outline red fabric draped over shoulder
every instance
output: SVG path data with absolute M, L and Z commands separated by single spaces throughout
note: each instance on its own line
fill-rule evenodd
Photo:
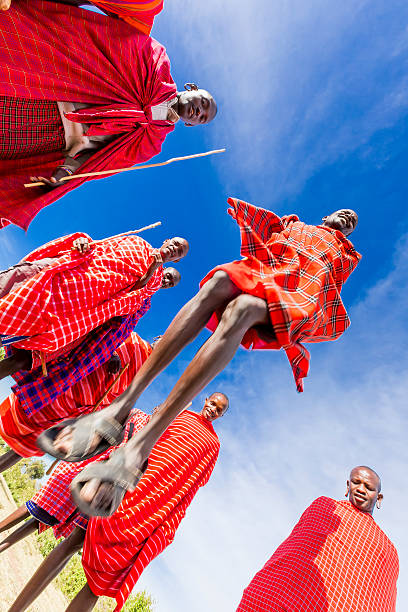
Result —
M 149 35 L 152 27 L 155 16 L 163 10 L 163 0 L 140 0 L 136 1 L 120 0 L 93 0 L 93 4 L 108 12 L 115 14 L 134 27 L 143 33 Z
M 241 343 L 245 348 L 262 349 L 284 349 L 292 368 L 298 391 L 303 391 L 303 378 L 307 376 L 310 357 L 302 342 L 318 342 L 337 339 L 351 323 L 340 296 L 342 286 L 361 258 L 350 241 L 339 231 L 323 226 L 313 226 L 300 222 L 297 216 L 291 215 L 280 218 L 275 213 L 231 197 L 228 201 L 231 207 L 228 211 L 240 228 L 241 238 L 241 255 L 245 259 L 220 265 L 210 271 L 201 282 L 201 287 L 218 271 L 224 271 L 242 292 L 265 299 L 276 339 L 268 338 L 252 327 L 245 335 Z M 215 312 L 206 327 L 214 331 L 220 320 Z
M 81 173 L 126 167 L 148 160 L 159 152 L 166 135 L 175 128 L 169 121 L 152 121 L 151 107 L 172 98 L 176 93 L 176 87 L 170 73 L 170 63 L 164 47 L 153 39 L 138 32 L 123 21 L 110 19 L 103 15 L 43 0 L 33 3 L 20 0 L 1 16 L 0 61 L 2 72 L 0 83 L 0 95 L 58 101 L 80 102 L 89 105 L 85 112 L 92 117 L 90 134 L 118 134 L 117 138 L 92 156 L 81 168 Z M 50 174 L 63 159 L 60 153 L 51 152 L 20 160 L 2 160 L 0 172 L 0 227 L 13 223 L 25 229 L 39 211 L 88 179 L 71 180 L 57 189 L 45 194 L 37 188 L 24 188 L 23 183 L 28 181 L 31 175 Z M 71 120 L 84 121 L 84 110 L 69 115 Z
M 277 612 L 283 610 L 295 612 L 395 612 L 399 564 L 397 551 L 391 541 L 375 522 L 371 515 L 358 510 L 348 501 L 338 501 L 325 497 L 319 497 L 307 508 L 290 535 L 277 549 L 262 569 L 258 572 L 245 590 L 236 612 Z

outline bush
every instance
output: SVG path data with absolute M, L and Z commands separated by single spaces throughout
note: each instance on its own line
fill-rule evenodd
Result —
M 43 477 L 45 473 L 45 463 L 38 459 L 22 459 L 21 461 L 9 469 L 3 474 L 15 502 L 20 506 L 33 496 L 35 492 L 35 480 Z M 56 579 L 57 586 L 70 602 L 87 582 L 81 563 L 81 553 L 76 553 Z M 153 606 L 154 602 L 150 595 L 143 591 L 129 598 L 123 609 L 124 612 L 153 612 Z M 37 536 L 37 544 L 39 552 L 45 557 L 53 550 L 58 543 L 54 537 L 52 529 L 48 529 Z M 116 604 L 112 598 L 101 597 L 95 609 L 96 612 L 112 612 Z M 10 449 L 0 437 L 0 455 Z

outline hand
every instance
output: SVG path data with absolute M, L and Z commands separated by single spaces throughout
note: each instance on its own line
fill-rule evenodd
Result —
M 0 0 L 0 10 L 1 10 L 5 11 L 9 9 L 11 4 L 11 0 Z
M 64 184 L 64 183 L 58 180 L 53 176 L 48 179 L 44 177 L 40 176 L 37 177 L 33 176 L 34 177 L 30 177 L 30 181 L 35 183 L 36 182 L 42 182 L 45 184 L 41 186 L 41 190 L 42 189 L 46 191 L 49 191 Z M 2 0 L 0 0 L 1 3 Z
M 74 240 L 73 245 L 70 250 L 76 250 L 80 253 L 82 254 L 89 250 L 89 248 L 90 248 L 88 239 L 84 237 L 81 237 Z
M 121 365 L 121 360 L 118 354 L 114 352 L 111 356 L 106 365 L 108 373 L 114 375 L 118 373 L 119 373 L 122 363 Z
M 160 250 L 154 250 L 152 254 L 153 262 L 157 267 L 163 264 L 163 260 Z

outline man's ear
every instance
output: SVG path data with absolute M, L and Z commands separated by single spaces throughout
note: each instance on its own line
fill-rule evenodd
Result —
M 194 83 L 185 83 L 184 85 L 184 89 L 188 91 L 194 90 L 198 90 L 198 86 Z

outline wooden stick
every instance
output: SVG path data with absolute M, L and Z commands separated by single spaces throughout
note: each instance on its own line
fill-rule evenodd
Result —
M 202 153 L 194 154 L 180 157 L 172 158 L 161 163 L 149 164 L 124 168 L 79 174 L 74 174 L 62 177 L 58 182 L 63 182 L 79 178 L 93 177 L 111 174 L 157 167 L 164 166 L 175 162 L 202 157 L 225 152 L 225 148 L 221 149 L 213 150 Z M 41 182 L 29 183 L 24 184 L 24 187 L 28 188 L 32 187 L 41 186 L 46 183 Z
M 45 475 L 49 476 L 53 471 L 56 466 L 59 462 L 60 461 L 59 459 L 55 459 L 45 473 Z
M 135 234 L 143 232 L 143 231 L 151 229 L 161 225 L 162 221 L 159 221 L 154 223 L 147 226 L 142 227 L 142 228 L 121 233 L 110 237 L 111 238 L 117 238 L 131 234 Z
M 113 387 L 116 383 L 121 378 L 124 373 L 128 368 L 130 364 L 131 363 L 127 363 L 118 374 L 117 376 L 108 387 L 104 393 L 95 405 L 94 410 L 95 411 L 97 410 L 108 394 Z
M 44 354 L 41 350 L 40 355 L 42 371 L 43 376 L 46 377 L 48 376 L 47 367 Z

